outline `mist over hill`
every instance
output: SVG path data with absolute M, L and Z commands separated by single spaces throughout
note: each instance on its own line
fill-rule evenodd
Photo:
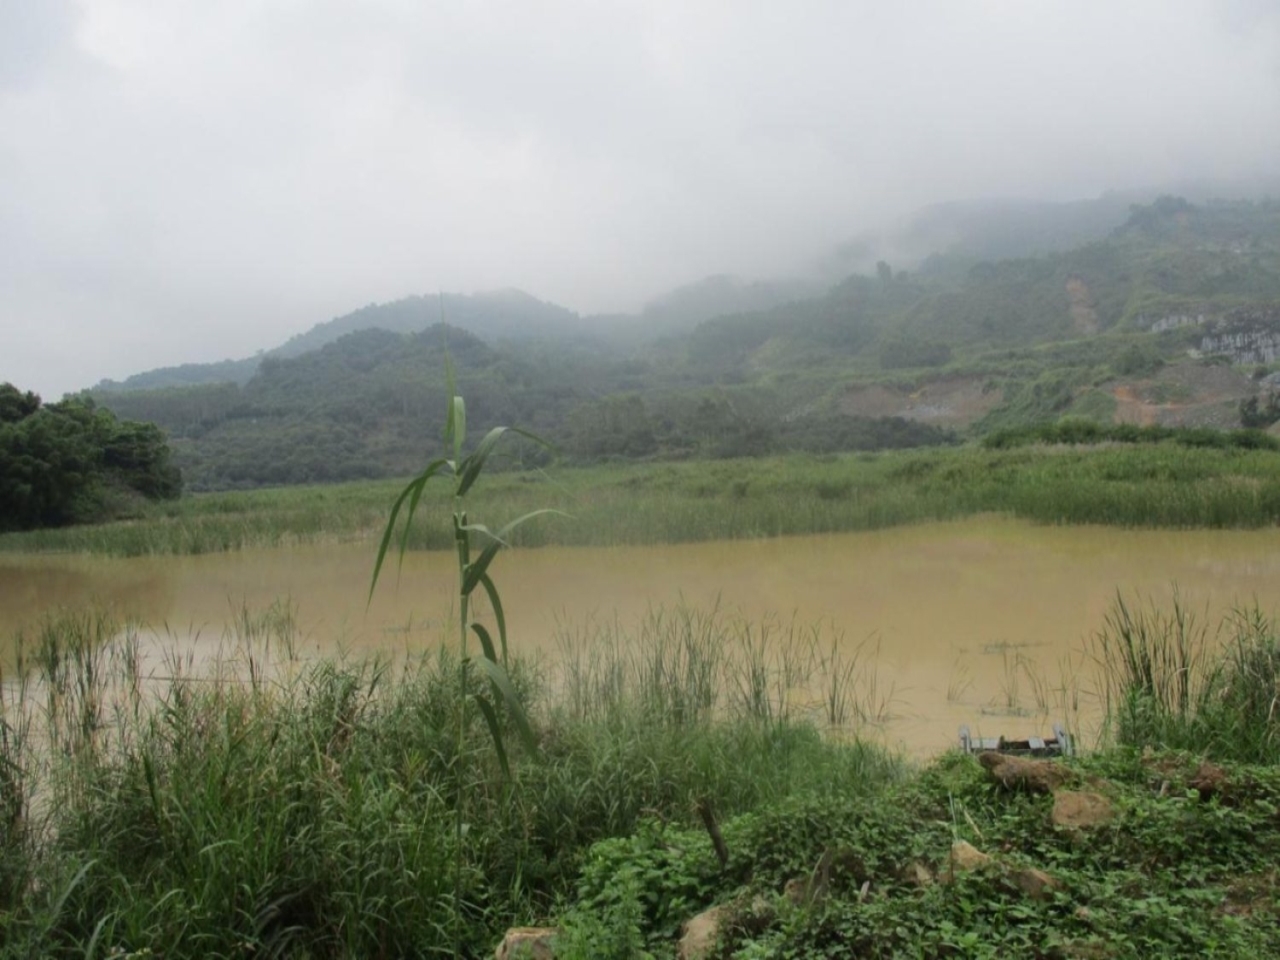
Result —
M 584 316 L 516 289 L 466 295 L 449 293 L 408 296 L 384 303 L 372 303 L 329 321 L 323 322 L 273 348 L 244 359 L 164 367 L 136 374 L 121 381 L 102 380 L 91 389 L 103 393 L 222 383 L 246 384 L 265 358 L 293 358 L 321 348 L 347 334 L 369 329 L 413 334 L 441 322 L 494 342 L 522 343 L 556 341 L 572 345 L 575 350 L 607 350 L 629 347 L 669 334 L 686 332 L 704 320 L 725 314 L 754 312 L 824 292 L 823 284 L 802 280 L 749 282 L 721 274 L 686 285 L 653 299 L 637 314 Z
M 709 276 L 662 293 L 631 314 L 584 315 L 513 288 L 468 294 L 447 293 L 415 294 L 382 303 L 372 303 L 315 326 L 251 357 L 155 368 L 117 381 L 101 380 L 92 389 L 99 393 L 216 383 L 246 384 L 264 357 L 295 357 L 361 329 L 373 328 L 410 333 L 442 321 L 492 341 L 563 341 L 579 349 L 613 350 L 638 348 L 665 336 L 687 334 L 700 323 L 719 317 L 760 313 L 794 302 L 818 300 L 852 274 L 873 274 L 882 262 L 898 271 L 922 269 L 935 275 L 942 271 L 961 272 L 983 261 L 1042 257 L 1104 239 L 1125 225 L 1132 207 L 1150 203 L 1166 192 L 1150 189 L 1108 192 L 1091 199 L 1064 202 L 992 199 L 935 204 L 888 228 L 861 233 L 833 250 L 808 277 L 751 280 L 723 274 Z M 1280 194 L 1280 177 L 1264 183 L 1183 183 L 1178 195 L 1193 201 Z
M 487 339 L 514 341 L 578 337 L 588 334 L 589 328 L 576 313 L 518 290 L 512 289 L 468 295 L 450 294 L 414 295 L 382 304 L 373 303 L 332 320 L 321 323 L 275 347 L 248 358 L 161 368 L 132 376 L 120 382 L 101 381 L 93 391 L 109 392 L 222 383 L 246 384 L 265 358 L 292 358 L 317 350 L 347 334 L 370 328 L 403 333 L 416 333 L 446 319 L 453 325 Z
M 1104 238 L 1126 224 L 1132 207 L 1150 204 L 1161 196 L 1179 196 L 1196 204 L 1280 196 L 1280 176 L 1223 182 L 1189 181 L 1136 189 L 1112 190 L 1093 198 L 1065 201 L 1011 198 L 986 198 L 950 201 L 926 206 L 900 222 L 881 229 L 860 232 L 834 250 L 821 266 L 825 274 L 839 279 L 851 272 L 871 272 L 878 261 L 886 261 L 915 270 L 931 257 L 942 256 L 971 262 L 1040 256 L 1063 251 Z
M 1079 416 L 1105 421 L 1236 426 L 1246 402 L 1267 410 L 1270 366 L 1280 355 L 1280 201 L 1208 201 L 1167 196 L 1128 207 L 1122 221 L 1100 237 L 1037 256 L 979 259 L 964 250 L 934 254 L 910 271 L 883 260 L 813 295 L 804 283 L 753 283 L 717 276 L 661 297 L 627 324 L 584 316 L 516 291 L 471 296 L 419 296 L 367 307 L 316 327 L 257 358 L 249 376 L 237 363 L 207 366 L 221 381 L 200 383 L 192 367 L 175 368 L 165 386 L 128 390 L 129 382 L 156 382 L 161 371 L 93 393 L 120 416 L 158 422 L 172 438 L 176 457 L 195 489 L 388 475 L 410 471 L 436 442 L 438 412 L 444 407 L 444 348 L 454 356 L 474 429 L 510 422 L 541 431 L 573 459 L 738 456 L 793 450 L 817 453 L 948 442 L 1001 427 Z M 1095 208 L 1086 216 L 1059 212 L 1066 234 L 1100 225 Z

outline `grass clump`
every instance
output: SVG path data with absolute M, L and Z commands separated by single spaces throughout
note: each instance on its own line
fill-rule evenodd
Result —
M 510 735 L 505 775 L 480 712 L 460 709 L 457 654 L 448 650 L 404 661 L 296 661 L 287 608 L 244 613 L 221 661 L 199 673 L 172 659 L 153 671 L 134 636 L 104 614 L 70 615 L 48 621 L 28 646 L 27 673 L 5 685 L 0 873 L 0 956 L 335 957 L 447 953 L 460 930 L 463 955 L 487 956 L 507 926 L 556 921 L 563 957 L 671 957 L 684 920 L 715 904 L 723 907 L 719 957 L 1274 956 L 1280 949 L 1280 784 L 1275 753 L 1276 641 L 1272 622 L 1254 610 L 1230 616 L 1217 637 L 1179 603 L 1168 610 L 1118 600 L 1097 643 L 1115 744 L 1066 764 L 1069 788 L 1105 796 L 1112 818 L 1083 832 L 1053 825 L 1054 798 L 1003 789 L 969 756 L 946 755 L 911 776 L 878 749 L 826 734 L 830 633 L 807 625 L 743 623 L 716 610 L 657 609 L 633 631 L 594 623 L 562 627 L 558 670 L 513 658 L 509 677 L 537 737 L 537 756 Z M 866 720 L 872 682 L 859 667 L 847 707 L 850 733 Z M 995 859 L 952 878 L 954 844 L 962 839 Z M 1054 882 L 1032 894 L 1016 878 L 1034 868 Z M 719 849 L 706 826 L 708 810 L 724 845 Z
M 1191 750 L 1213 758 L 1258 763 L 1280 763 L 1280 635 L 1273 620 L 1256 607 L 1234 610 L 1212 631 L 1176 597 L 1168 613 L 1152 605 L 1131 605 L 1119 596 L 1094 642 L 1114 737 L 1120 744 Z
M 1213 632 L 1177 598 L 1168 609 L 1118 598 L 1094 644 L 1113 740 L 1096 754 L 1061 762 L 1066 791 L 1086 791 L 1107 813 L 1092 826 L 1065 826 L 1055 819 L 1059 797 L 1007 789 L 967 755 L 945 755 L 916 774 L 872 793 L 800 790 L 754 807 L 722 824 L 729 858 L 718 860 L 704 831 L 648 820 L 629 837 L 599 842 L 592 849 L 563 923 L 570 938 L 583 929 L 628 934 L 612 957 L 668 956 L 682 921 L 716 904 L 718 937 L 711 957 L 767 958 L 834 957 L 1258 957 L 1280 953 L 1280 827 L 1279 718 L 1280 643 L 1272 621 L 1256 609 L 1236 611 Z M 960 870 L 954 851 L 961 841 L 987 854 L 984 864 Z

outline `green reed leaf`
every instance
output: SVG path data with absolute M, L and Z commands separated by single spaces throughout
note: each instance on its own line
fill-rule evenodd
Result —
M 486 572 L 479 576 L 479 582 L 483 586 L 488 597 L 497 627 L 499 642 L 501 649 L 501 662 L 506 666 L 508 658 L 508 649 L 505 617 L 503 607 L 496 586 Z
M 511 780 L 511 773 L 498 717 L 493 705 L 488 699 L 478 694 L 473 694 L 472 698 L 479 707 L 489 729 L 494 746 L 504 778 L 509 781 Z
M 501 693 L 513 721 L 525 745 L 531 752 L 536 753 L 538 749 L 537 741 L 509 676 L 505 669 L 499 664 L 486 658 L 475 661 Z
M 487 629 L 482 624 L 476 623 L 471 623 L 471 629 L 479 639 L 485 657 L 491 661 L 497 662 L 495 651 L 492 638 Z
M 401 509 L 408 503 L 404 532 L 401 537 L 400 556 L 402 561 L 407 543 L 407 534 L 424 487 L 427 481 L 448 465 L 446 460 L 438 459 L 429 464 L 424 471 L 408 483 L 398 496 L 392 508 L 380 542 L 370 586 L 368 602 L 370 604 Z

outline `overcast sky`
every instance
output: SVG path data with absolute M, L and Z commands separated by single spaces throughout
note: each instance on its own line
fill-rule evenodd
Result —
M 413 293 L 518 287 L 581 312 L 630 310 L 667 288 L 719 271 L 760 278 L 802 270 L 840 241 L 929 202 L 991 195 L 1069 199 L 1188 177 L 1231 178 L 1274 174 L 1280 163 L 1280 4 L 1272 0 L 944 0 L 929 2 L 666 0 L 468 2 L 464 0 L 0 0 L 0 378 L 54 399 L 63 392 L 165 364 L 246 356 L 352 308 Z

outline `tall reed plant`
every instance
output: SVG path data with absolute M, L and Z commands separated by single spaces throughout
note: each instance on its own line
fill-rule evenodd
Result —
M 377 552 L 370 588 L 370 602 L 403 509 L 404 517 L 399 539 L 399 553 L 402 560 L 413 521 L 427 483 L 437 476 L 453 480 L 451 520 L 457 569 L 458 639 L 456 788 L 459 797 L 455 805 L 455 922 L 454 957 L 459 956 L 462 948 L 462 846 L 465 827 L 465 796 L 470 776 L 467 752 L 468 705 L 474 702 L 489 728 L 493 749 L 508 781 L 512 775 L 506 747 L 505 720 L 509 718 L 530 752 L 537 752 L 537 744 L 524 709 L 510 677 L 506 623 L 500 595 L 488 569 L 513 532 L 536 516 L 554 512 L 544 508 L 524 513 L 495 532 L 467 516 L 467 498 L 504 435 L 514 432 L 546 447 L 544 440 L 514 426 L 492 428 L 464 458 L 466 435 L 466 404 L 456 392 L 453 366 L 446 353 L 448 400 L 444 431 L 445 448 L 453 455 L 434 459 L 403 488 L 392 507 Z M 490 629 L 474 617 L 473 599 L 478 588 L 487 597 L 497 634 L 497 643 Z M 488 689 L 477 689 L 472 682 L 473 667 L 484 677 Z M 469 637 L 474 633 L 481 654 L 474 658 L 469 651 Z
M 1230 611 L 1213 630 L 1176 595 L 1167 610 L 1152 603 L 1129 603 L 1119 595 L 1093 643 L 1111 735 L 1120 743 L 1145 747 L 1188 749 L 1220 759 L 1267 763 L 1280 762 L 1280 637 L 1274 620 L 1255 606 Z

